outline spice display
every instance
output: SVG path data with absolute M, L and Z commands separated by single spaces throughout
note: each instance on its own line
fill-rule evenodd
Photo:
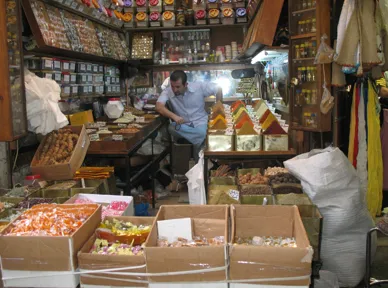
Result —
M 289 173 L 288 169 L 281 167 L 270 167 L 266 169 L 264 175 L 267 176 L 272 176 L 283 173 Z
M 273 194 L 288 194 L 293 193 L 298 194 L 302 194 L 303 192 L 302 188 L 300 184 L 292 183 L 283 183 L 281 184 L 271 184 L 272 186 L 272 190 Z
M 223 177 L 234 176 L 234 172 L 232 171 L 228 165 L 222 165 L 218 167 L 217 170 L 214 171 L 214 174 L 211 175 L 214 177 Z
M 104 240 L 97 238 L 94 243 L 90 252 L 90 253 L 94 254 L 107 255 L 124 255 L 128 256 L 135 255 L 143 255 L 143 247 L 139 245 L 134 246 L 130 244 L 112 243 L 110 243 L 106 240 Z
M 285 237 L 259 236 L 255 236 L 253 237 L 237 237 L 236 236 L 234 245 L 246 245 L 261 246 L 282 247 L 286 247 L 295 248 L 298 246 L 294 237 Z
M 66 35 L 66 30 L 63 22 L 58 8 L 53 7 L 49 5 L 46 5 L 46 9 L 49 20 L 49 26 L 52 33 L 54 34 L 51 39 L 51 43 L 45 43 L 48 44 L 48 45 L 63 49 L 69 50 L 71 49 L 69 41 Z
M 73 15 L 72 20 L 73 24 L 76 28 L 81 42 L 83 46 L 83 52 L 90 54 L 101 56 L 103 56 L 103 53 L 98 39 L 96 34 L 94 25 L 92 22 L 77 16 Z
M 65 181 L 58 183 L 52 185 L 46 188 L 48 190 L 64 190 L 69 189 L 73 187 L 77 184 L 77 181 L 69 180 L 71 181 Z
M 38 190 L 39 190 L 39 188 L 35 188 L 30 186 L 24 186 L 22 187 L 16 187 L 14 188 L 5 195 L 5 197 L 25 197 Z
M 135 128 L 123 128 L 125 129 L 121 129 L 116 132 L 119 133 L 123 133 L 121 134 L 132 133 L 136 133 L 140 131 L 139 129 Z
M 238 180 L 239 180 L 239 184 L 243 185 L 250 184 L 259 184 L 264 185 L 268 184 L 269 180 L 267 177 L 261 175 L 259 171 L 257 174 L 248 173 L 244 175 L 239 175 Z
M 142 245 L 146 240 L 151 230 L 151 226 L 145 225 L 136 225 L 130 222 L 126 222 L 121 220 L 115 219 L 110 220 L 106 220 L 101 223 L 99 228 L 96 231 L 96 237 L 100 239 L 108 241 L 110 243 L 117 243 L 135 245 Z
M 53 202 L 54 200 L 55 199 L 43 198 L 29 198 L 31 199 L 26 199 L 19 203 L 17 207 L 15 208 L 20 209 L 28 209 L 36 205 L 41 204 L 48 204 Z
M 75 134 L 69 129 L 64 128 L 57 131 L 51 132 L 45 139 L 43 143 L 43 147 L 38 158 L 37 166 L 52 165 L 69 162 L 70 159 L 75 146 L 77 143 L 79 136 Z
M 133 35 L 132 42 L 132 58 L 135 59 L 152 59 L 153 55 L 153 34 L 151 33 L 136 33 Z
M 17 221 L 13 222 L 10 228 L 5 235 L 20 236 L 70 236 L 95 212 L 99 205 L 92 204 L 79 206 L 70 205 L 44 204 L 39 204 L 24 212 Z
M 190 247 L 207 246 L 211 246 L 224 245 L 225 241 L 224 236 L 219 236 L 211 238 L 206 238 L 197 236 L 192 239 L 194 240 L 190 240 L 183 238 L 179 238 L 175 241 L 171 243 L 169 243 L 167 239 L 163 238 L 159 238 L 157 242 L 157 246 L 160 247 Z

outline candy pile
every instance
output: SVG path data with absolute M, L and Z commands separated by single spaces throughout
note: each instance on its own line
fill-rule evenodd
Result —
M 44 198 L 29 198 L 31 199 L 26 199 L 19 203 L 17 207 L 19 209 L 27 209 L 39 204 L 50 203 L 52 203 L 54 199 Z
M 130 256 L 135 255 L 143 255 L 143 247 L 139 245 L 134 246 L 127 244 L 115 243 L 111 244 L 106 240 L 100 239 L 96 239 L 90 252 L 90 253 L 94 254 L 111 255 L 126 255 Z
M 121 216 L 123 213 L 127 208 L 129 204 L 127 202 L 123 201 L 112 201 L 109 205 L 105 206 L 102 206 L 102 219 L 105 219 L 105 217 L 110 216 Z M 85 204 L 96 203 L 92 201 L 90 201 L 92 200 L 81 198 L 77 198 L 74 203 L 77 204 Z
M 209 246 L 214 246 L 221 245 L 225 244 L 224 236 L 219 236 L 212 238 L 208 238 L 196 236 L 192 239 L 194 240 L 190 240 L 183 238 L 179 238 L 175 241 L 171 243 L 169 243 L 167 239 L 163 238 L 159 238 L 157 242 L 157 246 L 160 247 L 188 247 Z
M 265 236 L 263 237 L 259 236 L 255 236 L 253 237 L 236 237 L 234 245 L 246 245 L 261 246 L 282 247 L 288 247 L 295 248 L 298 246 L 294 237 L 277 237 Z
M 239 175 L 238 179 L 240 184 L 244 185 L 245 184 L 252 184 L 267 185 L 269 181 L 267 177 L 261 175 L 260 172 L 256 174 L 248 173 L 244 175 Z
M 39 204 L 24 212 L 20 218 L 20 219 L 12 223 L 12 227 L 6 235 L 21 236 L 67 236 L 71 235 L 95 212 L 98 207 L 96 204 L 91 204 L 79 206 L 69 206 L 53 204 Z

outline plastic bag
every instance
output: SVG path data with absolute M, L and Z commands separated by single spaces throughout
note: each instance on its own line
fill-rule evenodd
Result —
M 316 55 L 315 59 L 314 64 L 329 64 L 333 62 L 333 59 L 335 52 L 330 46 L 325 43 L 325 40 L 328 39 L 327 35 L 325 34 L 323 34 L 321 38 L 321 42 Z
M 336 274 L 333 273 L 329 271 L 328 271 L 323 270 L 319 271 L 319 279 L 314 279 L 314 287 L 317 288 L 339 288 L 338 278 L 337 278 Z
M 184 175 L 189 179 L 187 184 L 188 188 L 189 200 L 190 205 L 206 205 L 205 185 L 204 180 L 204 155 L 202 150 L 199 154 L 199 160 L 197 164 Z
M 163 144 L 160 143 L 155 140 L 154 139 L 153 148 L 152 147 L 152 140 L 150 139 L 148 139 L 137 152 L 138 154 L 143 155 L 148 155 L 146 156 L 152 155 L 158 155 L 163 152 L 164 148 Z M 152 153 L 153 151 L 153 154 Z
M 334 98 L 326 87 L 326 85 L 323 85 L 323 89 L 324 89 L 321 102 L 320 105 L 320 111 L 324 114 L 325 114 L 329 113 L 334 106 Z

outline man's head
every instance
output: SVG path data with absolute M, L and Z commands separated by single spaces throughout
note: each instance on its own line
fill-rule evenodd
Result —
M 171 88 L 175 95 L 176 96 L 182 95 L 185 93 L 187 86 L 187 76 L 185 72 L 181 70 L 175 70 L 170 76 L 170 84 Z

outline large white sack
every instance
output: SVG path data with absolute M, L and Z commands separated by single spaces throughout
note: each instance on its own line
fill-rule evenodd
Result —
M 337 148 L 330 147 L 323 150 L 314 150 L 284 162 L 285 167 L 295 176 L 300 179 L 305 192 L 318 207 L 323 217 L 323 224 L 321 250 L 321 256 L 323 263 L 322 269 L 327 270 L 336 274 L 341 287 L 356 287 L 362 279 L 365 272 L 366 234 L 374 225 L 373 221 L 369 214 L 361 192 L 359 179 L 354 168 L 343 153 Z

